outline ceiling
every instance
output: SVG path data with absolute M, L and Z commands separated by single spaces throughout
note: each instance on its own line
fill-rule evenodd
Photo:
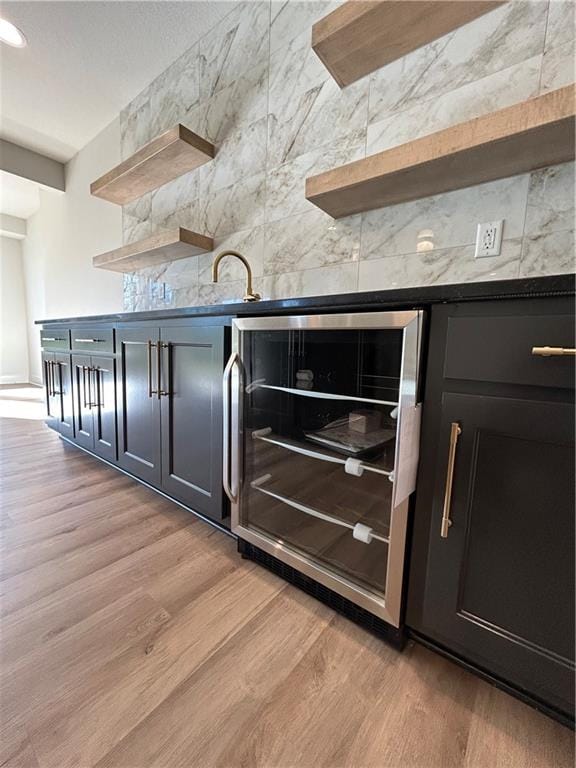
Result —
M 0 15 L 18 26 L 27 37 L 28 47 L 17 49 L 0 43 L 0 135 L 4 138 L 63 162 L 67 161 L 115 118 L 122 108 L 177 58 L 231 10 L 235 0 L 159 0 L 85 0 L 81 1 L 25 0 L 0 1 Z

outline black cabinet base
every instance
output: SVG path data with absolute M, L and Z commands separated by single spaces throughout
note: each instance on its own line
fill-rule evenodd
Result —
M 498 688 L 564 725 L 573 730 L 575 723 L 574 718 L 568 714 L 558 710 L 535 698 L 525 691 L 510 684 L 494 676 L 490 673 L 472 664 L 461 657 L 426 637 L 411 629 L 407 628 L 409 638 L 435 652 L 441 655 Z
M 406 638 L 404 630 L 395 628 L 352 602 L 256 547 L 250 543 L 238 538 L 238 550 L 243 558 L 251 560 L 261 565 L 303 591 L 327 605 L 339 613 L 383 639 L 397 649 L 402 650 L 405 644 Z

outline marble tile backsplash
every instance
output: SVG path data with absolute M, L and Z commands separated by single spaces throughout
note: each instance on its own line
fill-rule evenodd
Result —
M 306 177 L 568 84 L 574 80 L 574 3 L 570 0 L 514 0 L 341 90 L 310 48 L 311 24 L 341 4 L 332 0 L 256 0 L 238 3 L 234 10 L 145 89 L 121 114 L 121 149 L 123 158 L 178 121 L 213 142 L 218 149 L 215 160 L 123 208 L 124 239 L 127 244 L 165 227 L 182 226 L 215 237 L 216 252 L 227 247 L 241 251 L 252 263 L 256 289 L 267 299 L 443 283 L 510 278 L 574 271 L 574 167 L 572 163 L 357 215 L 335 221 L 304 199 Z M 234 260 L 224 260 L 219 284 L 211 284 L 212 253 L 143 270 L 125 277 L 125 307 L 127 311 L 240 300 L 244 292 L 244 273 Z M 473 259 L 477 223 L 504 218 L 503 247 L 499 257 Z

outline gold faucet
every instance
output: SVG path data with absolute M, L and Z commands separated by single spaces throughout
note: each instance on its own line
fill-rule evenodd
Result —
M 247 273 L 246 293 L 242 300 L 245 302 L 255 302 L 260 300 L 261 298 L 260 294 L 253 292 L 252 281 L 252 272 L 247 259 L 238 252 L 233 250 L 226 250 L 217 255 L 214 260 L 212 267 L 212 280 L 214 283 L 218 282 L 218 271 L 219 265 L 222 259 L 227 256 L 233 256 L 239 259 L 245 266 Z

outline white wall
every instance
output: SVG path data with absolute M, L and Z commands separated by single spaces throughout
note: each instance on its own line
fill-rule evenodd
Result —
M 28 381 L 29 369 L 28 361 L 26 303 L 21 240 L 0 236 L 0 384 L 24 383 Z
M 66 166 L 66 193 L 60 193 L 42 189 L 39 210 L 28 219 L 28 233 L 23 246 L 27 300 L 30 360 L 30 381 L 39 382 L 41 376 L 39 332 L 34 320 L 117 312 L 123 309 L 123 284 L 122 275 L 92 268 L 92 256 L 119 247 L 122 243 L 122 211 L 120 207 L 90 196 L 89 184 L 120 161 L 120 131 L 118 118 L 79 152 Z

